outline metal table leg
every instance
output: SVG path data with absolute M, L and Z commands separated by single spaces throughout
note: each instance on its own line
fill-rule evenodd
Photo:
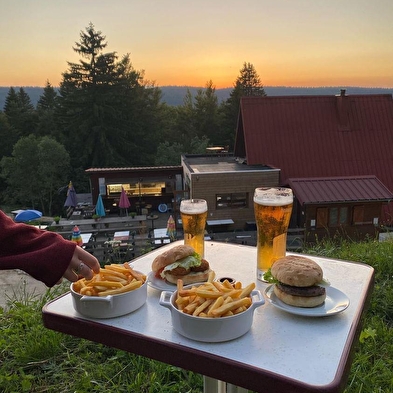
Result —
M 241 388 L 231 384 L 228 384 L 222 381 L 208 377 L 204 376 L 203 378 L 204 384 L 204 388 L 203 392 L 206 393 L 248 393 L 248 389 Z

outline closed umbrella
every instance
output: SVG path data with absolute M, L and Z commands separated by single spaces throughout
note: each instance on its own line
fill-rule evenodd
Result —
M 83 245 L 83 241 L 81 235 L 81 233 L 79 227 L 75 225 L 73 229 L 71 240 L 71 241 L 76 243 L 77 245 L 81 246 Z
M 38 219 L 42 217 L 42 212 L 41 212 L 37 210 L 30 209 L 28 210 L 24 210 L 20 212 L 16 215 L 15 220 L 17 222 L 27 222 L 33 220 Z
M 70 180 L 68 187 L 66 200 L 64 204 L 65 207 L 68 207 L 67 212 L 67 218 L 69 218 L 72 214 L 74 210 L 77 205 L 77 201 L 76 192 L 73 185 L 71 181 Z
M 119 204 L 119 208 L 124 209 L 128 213 L 127 209 L 130 207 L 130 203 L 127 195 L 123 187 L 122 188 Z
M 105 210 L 102 199 L 101 194 L 99 194 L 95 208 L 95 210 L 96 214 L 100 216 L 100 217 L 104 217 L 105 215 Z
M 169 238 L 170 236 L 171 241 L 177 240 L 176 239 L 176 229 L 175 222 L 172 216 L 173 215 L 170 215 L 167 222 L 167 231 L 166 233 Z

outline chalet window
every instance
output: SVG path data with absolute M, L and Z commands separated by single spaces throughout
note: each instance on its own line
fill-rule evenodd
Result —
M 333 207 L 329 209 L 329 227 L 334 227 L 343 225 L 347 224 L 348 220 L 348 208 L 346 207 Z
M 319 228 L 326 228 L 328 225 L 328 208 L 324 208 L 326 207 L 322 208 L 317 208 L 316 213 L 316 227 Z
M 348 220 L 348 207 L 332 207 L 330 208 L 324 207 L 322 208 L 317 208 L 316 213 L 316 227 L 319 228 L 335 227 L 347 224 Z
M 362 205 L 360 206 L 355 206 L 353 207 L 352 216 L 352 224 L 354 225 L 358 224 L 363 224 L 364 220 L 364 206 Z
M 248 193 L 230 193 L 226 194 L 217 194 L 216 197 L 216 209 L 234 209 L 247 207 L 248 195 Z
M 121 192 L 121 188 L 123 187 L 128 196 L 151 195 L 157 196 L 161 196 L 163 191 L 165 190 L 165 182 L 136 182 L 138 183 L 114 184 L 107 184 L 107 192 L 108 196 L 118 196 Z

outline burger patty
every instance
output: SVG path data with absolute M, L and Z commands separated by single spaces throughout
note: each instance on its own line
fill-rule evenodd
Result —
M 304 287 L 298 287 L 287 285 L 280 283 L 276 283 L 278 284 L 275 284 L 279 289 L 286 293 L 290 295 L 297 296 L 311 297 L 323 295 L 326 293 L 326 289 L 323 287 L 315 285 L 314 286 Z
M 209 269 L 209 262 L 203 259 L 200 264 L 201 265 L 192 267 L 189 269 L 179 266 L 173 269 L 169 272 L 171 275 L 180 277 L 188 274 L 191 272 L 203 272 Z
M 187 269 L 183 267 L 179 266 L 169 271 L 169 273 L 175 276 L 183 276 L 189 273 L 190 271 L 190 269 Z
M 192 267 L 191 270 L 193 272 L 201 272 L 205 271 L 209 269 L 209 262 L 204 259 L 202 259 L 201 264 L 198 266 Z

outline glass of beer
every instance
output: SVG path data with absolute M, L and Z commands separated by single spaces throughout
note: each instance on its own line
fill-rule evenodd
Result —
M 264 282 L 264 275 L 276 260 L 286 255 L 286 246 L 287 230 L 289 225 L 293 203 L 293 194 L 291 189 L 287 188 L 260 187 L 255 189 L 254 198 L 254 211 L 257 229 L 257 279 Z
M 184 235 L 184 244 L 192 246 L 197 253 L 203 258 L 204 256 L 204 243 L 205 229 L 207 217 L 207 204 L 206 200 L 200 199 L 191 199 L 187 200 L 181 200 L 180 209 L 181 216 Z

